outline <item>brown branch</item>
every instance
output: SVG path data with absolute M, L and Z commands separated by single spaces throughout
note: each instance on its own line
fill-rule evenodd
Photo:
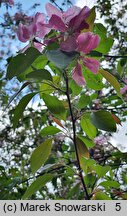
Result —
M 75 147 L 75 151 L 78 165 L 78 168 L 79 174 L 78 174 L 82 183 L 83 188 L 85 193 L 85 199 L 88 200 L 90 199 L 90 197 L 87 190 L 83 177 L 82 170 L 80 165 L 79 154 L 78 156 L 78 151 L 76 143 L 76 126 L 75 122 L 76 124 L 76 118 L 75 120 L 74 116 L 71 103 L 69 91 L 68 77 L 66 72 L 65 70 L 64 76 L 65 74 L 66 89 L 66 94 L 67 98 L 70 111 L 71 118 L 72 122 L 73 134 L 73 142 Z

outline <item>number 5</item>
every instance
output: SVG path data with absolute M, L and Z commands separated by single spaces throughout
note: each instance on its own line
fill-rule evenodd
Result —
M 116 211 L 120 211 L 121 209 L 121 203 L 116 203 L 115 209 Z

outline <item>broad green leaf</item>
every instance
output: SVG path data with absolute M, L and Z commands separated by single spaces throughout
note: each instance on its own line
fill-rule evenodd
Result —
M 106 35 L 107 31 L 103 24 L 99 23 L 95 23 L 94 30 L 95 33 L 101 35 L 99 34 Z
M 81 139 L 87 147 L 88 148 L 93 148 L 95 146 L 94 142 L 90 139 L 89 138 L 78 135 L 79 139 Z
M 83 130 L 90 139 L 92 139 L 96 137 L 97 133 L 97 131 L 95 127 L 91 122 L 89 116 L 90 115 L 84 115 L 83 117 L 82 115 L 81 122 L 81 126 Z
M 74 95 L 75 97 L 75 95 L 79 95 L 82 89 L 80 86 L 78 86 L 74 80 L 71 80 L 69 83 L 69 87 L 71 88 L 73 96 Z
M 83 141 L 77 137 L 76 142 L 77 149 L 80 163 L 80 164 L 82 168 L 83 163 L 82 165 L 82 158 L 84 157 L 89 158 L 89 152 Z
M 125 72 L 126 75 L 127 67 L 127 59 L 120 59 L 117 65 L 117 71 L 121 77 Z
M 94 187 L 93 186 L 95 183 L 97 179 L 95 175 L 93 173 L 89 173 L 85 175 L 84 180 L 85 183 L 88 188 Z
M 36 179 L 28 188 L 22 198 L 22 199 L 26 199 L 30 198 L 33 194 L 39 190 L 44 186 L 45 186 L 45 184 L 51 181 L 53 177 L 53 175 L 49 174 L 45 174 L 41 176 Z
M 40 69 L 33 71 L 26 75 L 26 78 L 37 80 L 41 82 L 43 80 L 51 80 L 52 82 L 52 77 L 49 71 L 45 69 Z
M 98 46 L 95 50 L 99 52 L 104 54 L 108 53 L 113 45 L 114 41 L 111 37 L 100 37 L 100 42 Z
M 26 69 L 29 68 L 36 58 L 40 56 L 41 54 L 38 50 L 32 47 L 28 48 L 24 53 L 19 54 L 15 57 L 12 58 L 8 66 L 7 71 L 7 77 L 8 79 L 12 79 L 14 76 L 18 76 L 22 73 L 25 72 Z
M 116 124 L 110 112 L 103 110 L 99 110 L 101 111 L 98 111 L 91 113 L 91 115 L 90 119 L 92 123 L 96 128 L 106 131 L 112 132 L 116 132 Z
M 54 76 L 52 77 L 53 81 L 54 82 L 49 81 L 51 82 L 46 81 L 46 83 L 41 84 L 40 89 L 40 93 L 41 99 L 43 96 L 43 92 L 45 94 L 49 94 L 53 92 L 55 89 L 52 85 L 53 84 L 54 86 L 54 83 L 56 87 L 60 87 L 59 86 L 61 80 L 59 76 Z
M 98 34 L 100 37 L 100 42 L 98 46 L 95 50 L 101 53 L 105 54 L 109 52 L 113 44 L 113 42 L 114 42 L 112 37 L 107 37 L 107 31 L 105 27 L 100 23 L 96 23 L 94 26 L 94 33 Z
M 16 107 L 14 111 L 13 122 L 13 127 L 16 128 L 18 124 L 19 119 L 22 118 L 23 112 L 30 101 L 38 92 L 33 92 L 35 93 L 31 93 L 26 95 L 21 99 L 19 103 Z
M 102 166 L 98 164 L 97 164 L 95 160 L 84 157 L 83 156 L 82 161 L 83 169 L 86 173 L 88 169 L 88 171 L 93 171 L 94 170 L 98 176 L 100 178 L 106 175 L 107 172 L 110 171 L 110 167 L 108 166 Z
M 79 109 L 81 109 L 87 106 L 90 102 L 90 97 L 88 95 L 82 94 L 81 97 L 80 97 L 77 105 Z
M 96 161 L 95 160 L 84 157 L 81 158 L 82 168 L 83 170 L 86 174 L 94 170 L 93 169 L 94 165 L 96 165 Z
M 102 83 L 102 78 L 103 78 L 101 74 L 97 73 L 98 74 L 94 74 L 90 71 L 84 67 L 83 68 L 83 74 L 85 78 L 86 82 L 88 88 L 90 88 L 94 90 L 101 90 L 104 86 L 103 81 Z
M 22 90 L 30 84 L 30 82 L 25 82 L 21 87 L 10 99 L 6 107 L 7 108 L 8 108 L 10 104 L 19 94 Z
M 55 96 L 47 95 L 48 94 L 43 94 L 43 99 L 46 105 L 50 111 L 51 112 L 57 116 L 58 117 L 63 119 L 64 121 L 66 117 L 66 111 L 64 106 L 62 102 L 63 101 L 57 100 L 59 99 Z
M 110 197 L 101 191 L 96 191 L 98 192 L 95 192 L 92 198 L 92 200 L 112 200 Z
M 108 181 L 104 181 L 99 184 L 99 185 L 104 187 L 107 188 L 120 188 L 120 183 L 119 183 L 116 181 L 106 180 Z
M 60 132 L 61 130 L 53 126 L 48 126 L 44 128 L 40 131 L 40 134 L 43 136 L 49 135 L 53 135 Z
M 52 61 L 50 62 L 54 63 L 54 65 L 61 69 L 65 69 L 76 56 L 78 54 L 75 52 L 71 53 L 67 53 L 60 51 L 62 50 L 56 49 L 58 50 L 48 50 L 46 53 L 46 55 L 49 61 Z
M 102 69 L 100 69 L 99 71 L 100 75 L 101 73 L 103 77 L 113 86 L 117 93 L 119 97 L 123 97 L 122 96 L 120 92 L 120 85 L 116 78 L 111 74 L 108 72 Z
M 44 67 L 48 64 L 48 60 L 46 56 L 45 55 L 41 55 L 34 60 L 36 61 L 32 61 L 34 62 L 30 65 L 31 66 L 27 68 L 23 73 L 18 76 L 18 79 L 21 83 L 21 81 L 26 80 L 26 75 L 33 71 L 33 70 L 37 70 L 44 69 Z
M 52 144 L 52 139 L 48 139 L 46 140 L 40 145 L 36 148 L 32 154 L 31 158 L 30 159 L 30 163 L 32 172 L 34 173 L 45 163 L 49 156 L 51 152 Z
M 77 194 L 81 193 L 80 192 L 80 188 L 79 190 L 80 186 L 80 183 L 77 183 L 76 185 L 71 188 L 70 189 L 67 195 L 67 199 L 69 199 L 70 198 L 71 200 L 74 195 L 76 199 L 77 198 Z
M 110 171 L 110 167 L 108 166 L 102 166 L 98 164 L 96 164 L 96 165 L 91 168 L 97 173 L 97 174 L 99 178 L 101 178 L 105 176 L 108 171 Z

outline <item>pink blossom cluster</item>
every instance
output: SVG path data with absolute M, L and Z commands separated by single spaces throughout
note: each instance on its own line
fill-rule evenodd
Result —
M 29 25 L 33 20 L 33 16 L 27 16 L 27 15 L 23 13 L 17 13 L 19 12 L 15 13 L 14 18 L 13 16 L 13 20 L 17 23 L 15 24 L 19 24 L 21 22 L 25 25 Z
M 19 40 L 23 42 L 32 41 L 34 46 L 41 51 L 43 45 L 34 38 L 43 39 L 43 43 L 47 45 L 56 41 L 59 45 L 59 50 L 66 52 L 71 52 L 75 51 L 80 53 L 80 57 L 79 57 L 75 66 L 72 73 L 72 77 L 77 84 L 81 86 L 85 84 L 85 80 L 82 71 L 81 63 L 95 74 L 98 72 L 99 66 L 99 62 L 95 59 L 85 56 L 90 53 L 94 49 L 98 46 L 100 40 L 99 36 L 94 34 L 91 32 L 82 32 L 82 30 L 90 28 L 85 19 L 90 15 L 90 9 L 86 6 L 82 8 L 82 9 L 76 6 L 69 8 L 66 12 L 62 12 L 51 4 L 47 2 L 46 7 L 47 14 L 49 18 L 48 22 L 46 22 L 46 16 L 42 13 L 37 13 L 29 25 L 24 25 L 20 23 L 17 35 L 18 35 Z M 57 37 L 48 39 L 44 37 L 53 29 L 59 33 Z
M 98 136 L 94 138 L 94 143 L 97 145 L 102 145 L 106 143 L 107 141 L 106 137 L 102 135 Z
M 122 87 L 120 91 L 121 93 L 125 98 L 127 101 L 127 85 L 126 84 L 123 88 Z
M 14 5 L 14 0 L 0 0 L 0 3 L 7 3 L 11 5 Z

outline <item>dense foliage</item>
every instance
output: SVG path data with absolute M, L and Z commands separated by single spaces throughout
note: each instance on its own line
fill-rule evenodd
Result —
M 18 51 L 17 55 L 11 55 L 10 49 L 6 46 L 7 42 L 1 53 L 1 60 L 4 64 L 4 57 L 10 55 L 5 66 L 1 67 L 1 92 L 0 101 L 2 108 L 0 146 L 1 150 L 0 181 L 0 199 L 103 199 L 127 199 L 127 182 L 126 165 L 127 161 L 126 152 L 121 152 L 118 148 L 113 146 L 111 138 L 118 130 L 126 119 L 126 98 L 127 94 L 126 75 L 127 59 L 126 52 L 126 32 L 124 21 L 124 11 L 125 3 L 122 1 L 104 1 L 98 0 L 97 5 L 91 9 L 87 7 L 80 8 L 72 5 L 70 1 L 66 1 L 60 6 L 56 0 L 46 4 L 47 17 L 42 13 L 35 13 L 34 16 L 29 16 L 22 12 L 21 5 L 15 5 L 18 11 L 13 17 L 9 12 L 14 5 L 14 1 L 1 1 L 1 7 L 6 6 L 7 12 L 4 21 L 0 23 L 3 29 L 2 42 L 5 33 L 14 41 L 18 38 L 22 43 L 22 48 Z M 104 25 L 95 17 L 98 12 L 103 19 Z M 121 10 L 113 13 L 114 7 L 118 7 L 121 2 Z M 34 5 L 33 7 L 34 11 L 38 5 Z M 68 10 L 64 9 L 67 3 Z M 11 31 L 13 38 L 9 35 Z M 7 70 L 5 76 L 5 67 Z

